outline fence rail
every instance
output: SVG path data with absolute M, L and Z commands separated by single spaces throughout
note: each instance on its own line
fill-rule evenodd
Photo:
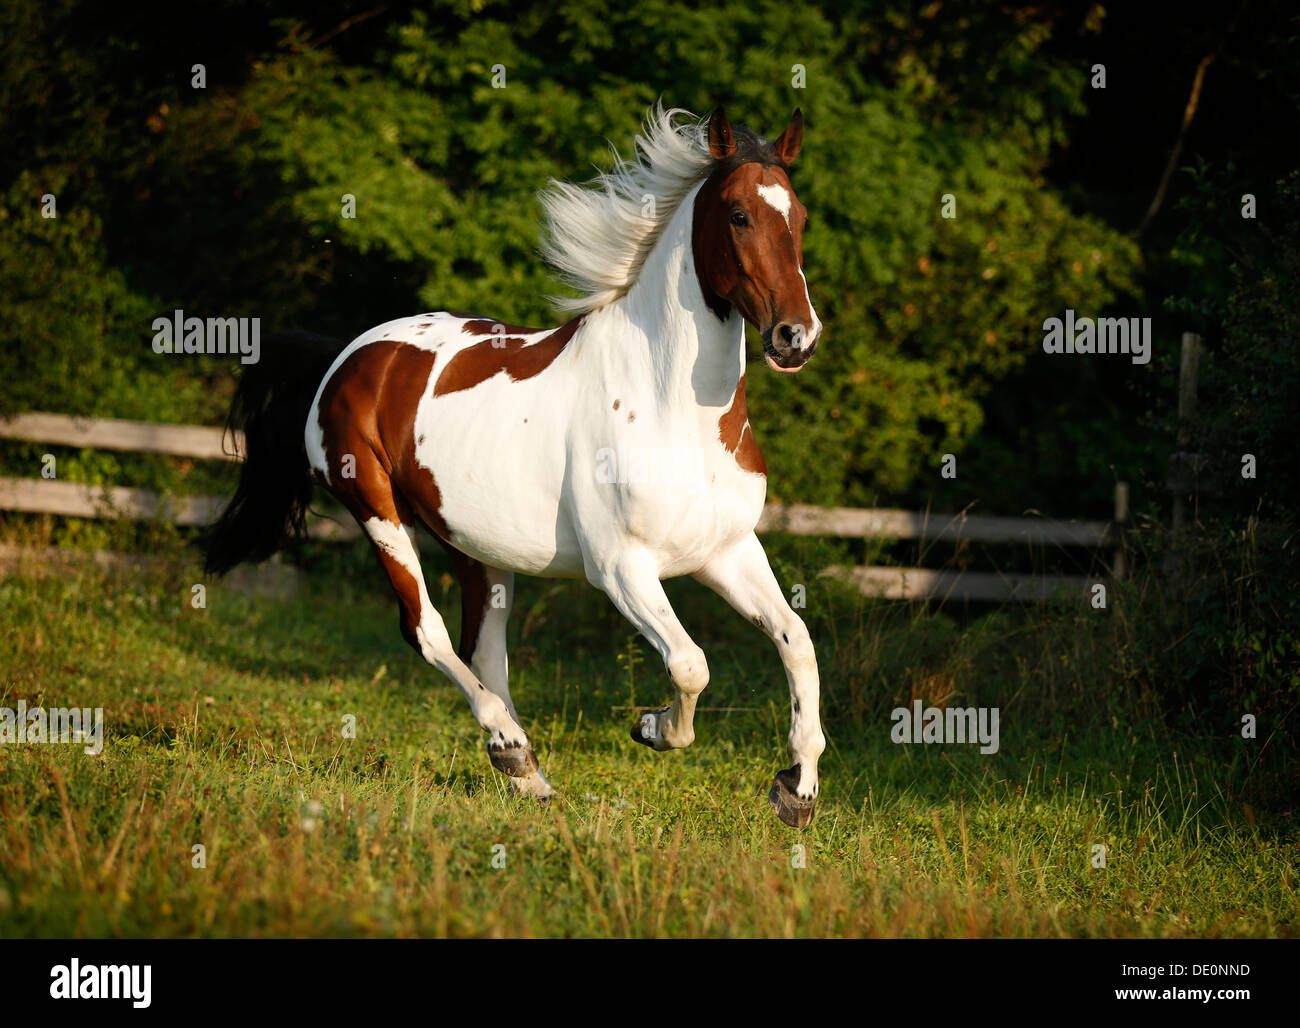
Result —
M 1067 521 L 884 509 L 824 508 L 806 505 L 767 504 L 758 525 L 758 532 L 845 538 L 879 538 L 951 543 L 966 542 L 1110 550 L 1112 575 L 1123 576 L 1123 525 L 1127 515 L 1127 487 L 1121 482 L 1117 484 L 1115 521 Z M 237 460 L 243 449 L 242 436 L 218 428 L 76 417 L 44 412 L 31 412 L 0 420 L 0 438 L 213 460 Z M 92 518 L 164 519 L 183 526 L 207 525 L 217 514 L 227 498 L 210 496 L 168 497 L 147 489 L 118 486 L 98 486 L 54 480 L 0 477 L 0 511 Z M 955 570 L 875 566 L 827 569 L 823 574 L 850 582 L 867 594 L 889 599 L 963 599 L 981 601 L 1041 602 L 1057 592 L 1084 593 L 1098 578 L 1083 576 L 1036 576 Z M 351 519 L 310 518 L 310 536 L 324 540 L 352 539 L 361 532 Z
M 182 526 L 200 526 L 209 524 L 220 512 L 228 498 L 217 496 L 166 496 L 151 490 L 138 488 L 101 486 L 48 480 L 0 477 L 0 510 L 25 513 L 39 513 L 96 519 L 123 517 L 139 520 L 163 519 Z M 351 519 L 336 521 L 321 517 L 308 519 L 311 537 L 328 540 L 352 539 L 360 535 L 360 529 Z
M 765 509 L 758 525 L 758 532 L 785 532 L 798 535 L 956 542 L 960 541 L 1103 548 L 1116 546 L 1117 533 L 1111 522 L 1091 521 L 1066 522 L 995 516 L 968 515 L 964 513 L 918 512 L 896 509 L 825 508 L 805 505 L 769 505 Z
M 0 437 L 51 444 L 147 453 L 156 453 L 200 459 L 236 460 L 243 451 L 243 438 L 240 432 L 227 433 L 216 427 L 166 424 L 114 419 L 84 418 L 44 412 L 28 412 L 0 421 Z

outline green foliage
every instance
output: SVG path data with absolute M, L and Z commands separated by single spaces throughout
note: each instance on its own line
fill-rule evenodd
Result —
M 1192 282 L 1167 303 L 1203 333 L 1197 412 L 1186 448 L 1203 456 L 1202 497 L 1192 526 L 1175 545 L 1189 571 L 1185 641 L 1178 654 L 1176 672 L 1205 707 L 1234 717 L 1253 712 L 1276 738 L 1295 740 L 1294 712 L 1300 699 L 1299 562 L 1296 556 L 1297 511 L 1300 507 L 1300 472 L 1294 456 L 1295 413 L 1300 407 L 1300 352 L 1293 343 L 1300 330 L 1300 220 L 1300 171 L 1256 192 L 1256 218 L 1242 218 L 1241 175 L 1231 163 L 1216 167 L 1203 162 L 1188 170 L 1187 224 L 1175 247 L 1176 258 Z M 1243 476 L 1244 456 L 1254 456 L 1254 478 Z
M 1300 170 L 1256 198 L 1263 209 L 1258 219 L 1241 219 L 1239 201 L 1230 196 L 1227 215 L 1238 219 L 1234 233 L 1221 237 L 1232 244 L 1227 296 L 1208 309 L 1218 330 L 1212 335 L 1203 383 L 1204 425 L 1197 441 L 1205 446 L 1225 485 L 1226 512 L 1240 514 L 1253 512 L 1294 522 L 1300 503 L 1300 467 L 1295 459 L 1295 414 L 1300 408 L 1300 353 L 1293 341 L 1300 337 L 1300 218 Z M 1243 454 L 1254 454 L 1257 467 L 1254 480 L 1241 477 Z
M 77 158 L 90 162 L 62 179 L 106 227 L 114 289 L 155 298 L 155 309 L 261 316 L 268 328 L 297 324 L 346 336 L 419 308 L 479 311 L 522 323 L 547 323 L 555 280 L 537 259 L 537 191 L 551 178 L 575 179 L 608 162 L 607 139 L 626 152 L 643 111 L 657 98 L 704 113 L 718 102 L 762 132 L 776 133 L 800 105 L 809 124 L 795 185 L 813 215 L 805 254 L 812 294 L 828 330 L 816 362 L 798 378 L 751 375 L 751 402 L 776 496 L 811 502 L 866 503 L 916 492 L 943 453 L 963 450 L 981 431 L 988 392 L 1034 352 L 1043 318 L 1068 306 L 1093 309 L 1134 291 L 1138 259 L 1133 240 L 1069 206 L 1043 179 L 1051 148 L 1065 140 L 1067 120 L 1082 111 L 1083 72 L 1046 53 L 1052 23 L 991 11 L 935 22 L 893 4 L 863 3 L 841 10 L 765 2 L 709 11 L 675 0 L 628 6 L 602 0 L 569 0 L 524 11 L 506 3 L 444 3 L 374 21 L 369 35 L 313 33 L 291 3 L 282 5 L 276 43 L 256 32 L 206 91 L 193 91 L 176 71 L 137 78 L 122 96 L 106 96 L 103 84 L 129 55 L 144 66 L 162 53 L 166 37 L 110 26 L 104 52 L 48 69 L 18 60 L 2 86 L 12 95 L 46 75 L 60 105 L 33 150 L 32 180 L 12 201 L 31 206 L 31 189 Z M 174 377 L 194 376 L 216 400 L 227 395 L 233 368 L 208 359 L 181 371 L 140 352 L 149 313 L 142 301 L 103 326 L 110 350 Z M 20 3 L 13 30 L 38 51 L 77 31 L 77 3 L 40 16 Z M 91 247 L 81 221 L 62 219 L 42 231 L 80 237 L 62 248 Z M 29 105 L 17 104 L 13 136 L 31 137 Z M 62 114 L 79 103 L 101 115 L 85 127 Z M 0 406 L 25 406 L 30 394 L 0 385 Z M 944 193 L 956 196 L 957 218 L 938 215 Z M 86 411 L 78 393 L 63 391 L 62 409 Z M 341 217 L 344 194 L 356 197 L 356 219 Z M 33 381 L 53 382 L 66 370 L 46 366 Z M 792 89 L 793 64 L 805 68 L 806 88 Z M 491 88 L 497 65 L 504 66 L 506 89 Z M 91 276 L 88 256 L 67 275 Z M 90 348 L 83 329 L 66 346 Z M 974 50 L 988 73 L 970 73 Z M 194 397 L 181 388 L 169 394 L 178 404 Z M 189 419 L 212 420 L 200 402 Z
M 200 385 L 184 373 L 161 365 L 149 347 L 148 324 L 155 312 L 151 301 L 132 290 L 122 273 L 107 262 L 99 219 L 90 211 L 67 203 L 61 180 L 41 182 L 34 174 L 24 172 L 0 199 L 0 293 L 5 299 L 0 341 L 6 354 L 6 375 L 0 393 L 0 413 L 37 409 L 158 421 L 181 421 L 196 417 L 211 419 L 215 414 Z M 42 195 L 65 196 L 55 219 L 41 217 Z

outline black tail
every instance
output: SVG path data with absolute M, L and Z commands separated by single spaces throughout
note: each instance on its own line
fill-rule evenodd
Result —
M 227 427 L 244 431 L 246 455 L 234 497 L 216 522 L 205 530 L 201 540 L 207 573 L 223 574 L 242 562 L 262 562 L 290 540 L 305 533 L 305 514 L 312 495 L 313 483 L 304 444 L 304 431 L 310 405 L 322 378 L 345 343 L 301 332 L 270 335 L 262 343 L 260 361 L 244 367 L 231 408 Z

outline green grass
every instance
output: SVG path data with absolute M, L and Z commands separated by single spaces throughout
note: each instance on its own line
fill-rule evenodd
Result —
M 106 750 L 95 758 L 72 746 L 0 746 L 0 936 L 1272 936 L 1296 934 L 1297 839 L 1290 810 L 1250 799 L 1258 764 L 1244 740 L 1213 743 L 1138 714 L 1151 704 L 1124 669 L 1141 655 L 1106 651 L 1120 627 L 1090 633 L 1081 611 L 1001 612 L 968 623 L 896 606 L 865 606 L 813 590 L 810 603 L 843 612 L 809 619 L 822 660 L 827 739 L 817 820 L 803 833 L 778 823 L 765 800 L 773 772 L 787 765 L 788 698 L 777 656 L 763 637 L 689 581 L 669 590 L 711 662 L 711 687 L 690 750 L 657 755 L 627 738 L 635 706 L 666 703 L 670 689 L 657 660 L 598 595 L 580 585 L 522 581 L 512 631 L 512 694 L 560 800 L 545 807 L 513 797 L 486 760 L 481 737 L 457 691 L 400 641 L 393 604 L 366 575 L 320 577 L 291 599 L 254 598 L 209 584 L 207 609 L 190 608 L 189 578 L 84 578 L 0 581 L 0 621 L 6 637 L 3 704 L 104 706 Z M 889 708 L 912 697 L 1002 706 L 1001 752 L 990 757 L 963 746 L 899 746 L 889 742 Z M 1092 868 L 1092 845 L 1107 846 L 1107 867 Z M 343 717 L 356 716 L 357 738 L 342 738 Z M 206 847 L 206 868 L 192 867 L 192 846 Z

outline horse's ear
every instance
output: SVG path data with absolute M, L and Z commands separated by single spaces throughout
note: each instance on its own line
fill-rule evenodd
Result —
M 718 106 L 714 110 L 710 119 L 708 133 L 709 152 L 715 160 L 722 160 L 731 155 L 736 149 L 731 125 L 722 106 Z
M 788 166 L 793 164 L 801 149 L 803 132 L 803 119 L 801 110 L 797 108 L 794 112 L 789 124 L 775 143 L 775 148 L 779 157 L 784 164 Z

